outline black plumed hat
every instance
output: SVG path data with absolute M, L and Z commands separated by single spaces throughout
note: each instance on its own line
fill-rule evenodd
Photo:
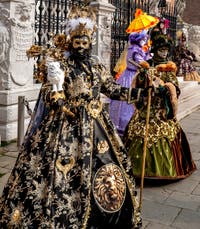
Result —
M 173 43 L 172 39 L 168 36 L 164 34 L 155 34 L 155 35 L 151 37 L 152 45 L 151 44 L 152 49 L 151 47 L 152 52 L 158 51 L 156 50 L 163 47 L 166 47 L 170 49 L 172 47 Z

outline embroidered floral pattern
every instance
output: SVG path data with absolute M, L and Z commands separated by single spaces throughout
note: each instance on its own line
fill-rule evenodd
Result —
M 103 66 L 96 64 L 88 67 L 89 71 L 85 71 L 85 67 L 77 66 L 77 63 L 68 59 L 63 64 L 67 72 L 65 79 L 64 86 L 65 99 L 64 104 L 76 117 L 71 116 L 59 109 L 55 109 L 50 101 L 51 85 L 45 83 L 41 90 L 34 113 L 26 134 L 24 143 L 20 151 L 18 159 L 5 188 L 0 203 L 0 228 L 37 228 L 74 229 L 89 228 L 95 223 L 94 216 L 90 210 L 95 208 L 96 205 L 91 192 L 94 175 L 95 171 L 105 164 L 112 163 L 125 167 L 120 173 L 126 178 L 127 192 L 134 193 L 135 188 L 131 170 L 130 163 L 123 145 L 116 133 L 106 111 L 102 109 L 95 118 L 87 110 L 88 104 L 94 99 L 100 102 L 100 93 L 104 93 L 112 98 L 127 100 L 128 94 L 128 90 L 114 83 L 112 76 L 107 76 L 106 80 L 102 76 Z M 133 227 L 133 221 L 134 214 L 137 210 L 137 206 L 128 199 L 121 207 L 119 215 L 120 222 L 127 222 L 127 229 Z M 131 216 L 128 216 L 124 213 L 128 208 Z M 98 217 L 105 217 L 104 213 L 99 212 Z M 112 218 L 112 214 L 105 216 Z M 83 82 L 81 91 L 80 82 Z M 126 216 L 126 220 L 122 217 Z M 53 113 L 50 112 L 54 109 Z

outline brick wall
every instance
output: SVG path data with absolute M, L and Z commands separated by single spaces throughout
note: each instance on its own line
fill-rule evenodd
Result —
M 187 23 L 195 25 L 200 25 L 200 0 L 186 0 L 186 7 L 183 14 L 183 21 L 185 21 Z

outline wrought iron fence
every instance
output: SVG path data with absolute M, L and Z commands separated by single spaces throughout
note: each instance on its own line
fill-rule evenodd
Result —
M 169 29 L 168 27 L 167 32 L 175 41 L 176 37 L 177 21 L 177 7 L 179 3 L 178 2 L 180 1 L 175 1 L 174 5 L 172 5 L 168 3 L 168 5 L 166 2 L 166 6 L 162 8 L 161 12 L 161 16 L 169 20 Z
M 111 50 L 112 48 L 111 57 L 111 72 L 114 67 L 127 42 L 128 38 L 128 36 L 126 32 L 125 32 L 132 19 L 134 18 L 134 14 L 137 7 L 141 9 L 145 12 L 149 13 L 150 1 L 148 0 L 110 0 L 109 2 L 114 5 L 116 9 L 113 16 L 112 22 L 111 43 Z
M 67 13 L 70 7 L 75 4 L 83 4 L 83 0 L 36 0 L 35 25 L 35 44 L 41 45 L 46 44 L 49 38 L 48 37 L 49 32 L 59 33 L 64 31 L 64 24 Z M 112 19 L 111 46 L 111 69 L 113 69 L 122 51 L 123 51 L 128 39 L 128 35 L 125 31 L 128 26 L 130 22 L 134 17 L 134 15 L 136 8 L 140 8 L 145 12 L 149 13 L 149 11 L 152 1 L 148 0 L 109 0 L 109 3 L 113 4 L 116 8 Z M 168 30 L 171 36 L 175 39 L 176 33 L 177 8 L 178 8 L 180 0 L 176 0 L 173 7 L 166 6 L 165 10 L 161 13 L 163 17 L 167 18 L 170 22 L 170 26 Z
M 35 19 L 35 44 L 41 45 L 46 44 L 49 38 L 48 39 L 48 35 L 50 32 L 56 34 L 64 31 L 64 24 L 66 17 L 68 11 L 71 6 L 77 4 L 82 4 L 83 1 L 79 0 L 36 0 Z

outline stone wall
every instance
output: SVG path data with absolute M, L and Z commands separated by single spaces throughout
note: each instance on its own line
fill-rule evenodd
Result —
M 183 21 L 189 24 L 195 25 L 199 25 L 200 27 L 200 0 L 185 0 L 186 2 L 186 8 L 183 13 Z
M 20 0 L 3 0 L 0 4 L 0 44 L 1 48 L 0 61 L 0 134 L 2 141 L 9 141 L 17 138 L 18 109 L 18 96 L 24 96 L 33 104 L 37 97 L 39 88 L 33 81 L 33 67 L 34 63 L 33 60 L 27 60 L 26 51 L 34 42 L 34 23 L 35 1 L 31 0 L 24 1 Z M 26 117 L 25 123 L 28 122 L 29 117 Z
M 8 142 L 17 138 L 18 118 L 23 114 L 18 114 L 18 96 L 24 96 L 30 103 L 31 108 L 33 108 L 41 86 L 33 83 L 33 71 L 34 61 L 33 59 L 29 60 L 26 55 L 26 51 L 34 43 L 35 33 L 35 0 L 0 0 L 0 45 L 1 49 L 0 58 L 0 137 L 2 141 Z M 99 58 L 108 69 L 110 66 L 111 40 L 111 18 L 114 11 L 115 7 L 108 2 L 108 0 L 97 0 L 90 3 L 97 8 L 97 21 L 98 27 L 96 43 L 93 54 L 99 57 Z M 30 118 L 27 114 L 25 120 L 25 128 L 26 128 Z

